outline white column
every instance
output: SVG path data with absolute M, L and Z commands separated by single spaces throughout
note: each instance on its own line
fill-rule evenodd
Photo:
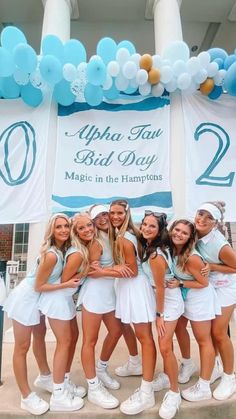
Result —
M 70 18 L 74 4 L 74 0 L 42 0 L 44 7 L 44 12 L 42 32 L 42 38 L 48 34 L 53 34 L 59 37 L 64 42 L 70 39 Z M 57 134 L 57 104 L 52 103 L 50 111 L 49 132 L 50 134 L 48 139 L 47 156 L 46 181 L 46 196 L 48 212 L 48 218 L 50 214 L 50 206 L 53 182 L 55 161 L 55 157 Z M 30 224 L 27 261 L 27 270 L 30 270 L 33 265 L 34 261 L 37 256 L 43 239 L 46 223 L 36 223 Z
M 185 166 L 186 150 L 184 136 L 184 127 L 183 116 L 180 93 L 176 92 L 171 94 L 170 132 L 170 174 L 174 213 L 176 217 L 184 216 L 186 207 L 185 198 L 186 185 Z M 180 7 L 181 1 L 175 0 L 156 0 L 154 4 L 154 21 L 155 43 L 155 52 L 161 55 L 168 44 L 173 41 L 182 40 L 182 30 L 179 7 Z

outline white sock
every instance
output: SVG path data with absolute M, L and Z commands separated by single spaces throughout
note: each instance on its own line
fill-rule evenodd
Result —
M 129 358 L 130 362 L 134 365 L 136 365 L 140 364 L 140 358 L 138 354 L 134 356 L 130 355 L 129 354 Z
M 234 379 L 235 378 L 235 374 L 234 373 L 230 374 L 226 374 L 225 371 L 223 374 L 226 379 Z
M 169 394 L 170 393 L 175 396 L 177 397 L 180 393 L 180 391 L 176 392 L 175 392 L 171 390 L 169 390 Z
M 52 373 L 50 373 L 46 375 L 42 374 L 40 374 L 40 379 L 45 380 L 49 380 L 47 379 L 52 378 Z
M 210 390 L 210 380 L 206 380 L 201 378 L 200 376 L 198 381 L 200 385 L 200 387 L 204 390 Z
M 152 393 L 153 389 L 153 381 L 149 382 L 150 381 L 144 381 L 146 380 L 142 379 L 140 389 L 144 392 L 148 394 Z
M 24 398 L 22 396 L 22 400 L 26 400 L 30 399 L 33 395 L 34 394 L 32 391 L 31 394 L 30 392 L 28 396 Z
M 100 369 L 104 370 L 106 369 L 108 365 L 108 361 L 102 361 L 100 358 L 97 362 L 97 367 Z
M 65 387 L 64 382 L 62 383 L 53 383 L 53 395 L 55 398 L 59 397 L 63 394 Z
M 98 377 L 96 375 L 94 378 L 88 379 L 87 380 L 88 385 L 90 389 L 92 389 L 96 387 L 99 383 Z
M 182 363 L 185 365 L 191 364 L 192 363 L 192 359 L 190 358 L 182 358 Z

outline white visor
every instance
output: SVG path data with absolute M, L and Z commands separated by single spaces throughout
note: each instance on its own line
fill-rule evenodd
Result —
M 220 220 L 221 218 L 221 213 L 219 209 L 214 205 L 210 203 L 203 203 L 202 206 L 201 204 L 197 210 L 197 211 L 204 210 L 210 213 L 215 220 Z
M 98 204 L 99 205 L 94 206 L 91 210 L 92 211 L 89 211 L 92 221 L 93 220 L 100 214 L 105 212 L 108 213 L 108 208 L 106 206 Z

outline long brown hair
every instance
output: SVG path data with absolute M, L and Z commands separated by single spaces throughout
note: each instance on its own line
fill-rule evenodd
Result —
M 158 214 L 160 215 L 155 215 L 155 213 L 149 213 L 151 214 L 146 214 L 142 220 L 141 225 L 142 226 L 143 221 L 144 223 L 145 218 L 151 215 L 155 217 L 157 221 L 159 230 L 157 236 L 148 244 L 146 239 L 143 236 L 141 231 L 138 248 L 139 252 L 140 260 L 143 262 L 147 261 L 151 255 L 153 255 L 157 254 L 157 248 L 160 248 L 167 256 L 166 250 L 169 246 L 170 242 L 167 227 L 167 215 L 164 213 Z

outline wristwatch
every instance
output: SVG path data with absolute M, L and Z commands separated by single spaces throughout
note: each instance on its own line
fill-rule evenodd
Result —
M 164 313 L 162 312 L 163 313 L 159 312 L 156 312 L 156 316 L 162 318 L 164 317 Z
M 182 288 L 184 287 L 184 283 L 183 280 L 179 280 L 179 287 Z

